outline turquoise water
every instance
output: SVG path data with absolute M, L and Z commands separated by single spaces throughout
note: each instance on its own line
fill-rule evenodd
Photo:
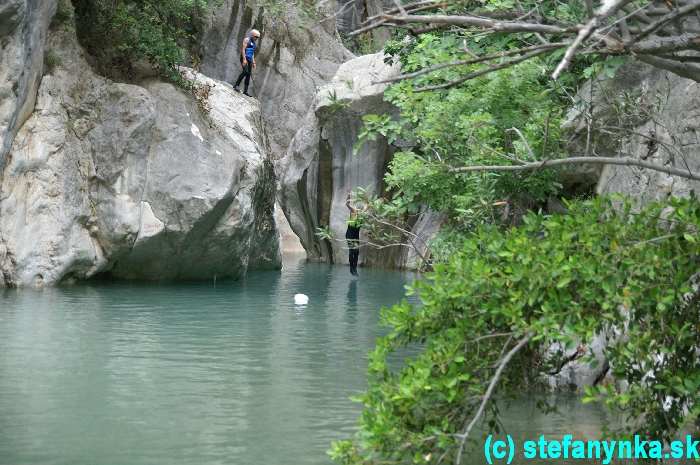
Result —
M 378 309 L 401 298 L 407 278 L 405 274 L 365 270 L 359 281 L 352 279 L 346 268 L 315 264 L 288 266 L 284 272 L 253 273 L 243 282 L 152 286 L 117 284 L 0 293 L 0 464 L 132 464 L 327 464 L 326 452 L 332 440 L 350 435 L 359 409 L 348 398 L 365 387 L 366 356 L 378 332 Z M 300 291 L 311 297 L 308 307 L 295 307 L 292 295 Z
M 331 463 L 325 454 L 331 441 L 352 435 L 360 407 L 348 399 L 365 387 L 366 356 L 378 334 L 378 309 L 401 299 L 409 274 L 362 269 L 360 280 L 352 279 L 347 268 L 315 264 L 291 263 L 281 272 L 254 273 L 241 282 L 167 285 L 97 284 L 36 291 L 0 291 L 0 464 L 15 465 L 215 465 L 310 465 Z M 504 422 L 515 431 L 563 432 L 572 427 L 597 430 L 601 414 L 573 403 L 558 417 L 539 417 L 531 402 L 521 402 Z M 293 294 L 301 291 L 311 297 L 308 307 L 294 307 Z

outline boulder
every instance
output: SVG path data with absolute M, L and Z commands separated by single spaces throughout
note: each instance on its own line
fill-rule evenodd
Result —
M 614 77 L 602 76 L 585 84 L 577 94 L 576 103 L 569 113 L 565 126 L 570 135 L 569 156 L 593 155 L 609 157 L 626 156 L 665 166 L 700 172 L 700 116 L 697 111 L 700 106 L 700 84 L 672 73 L 638 62 L 630 62 L 618 69 Z M 693 191 L 699 193 L 700 183 L 656 171 L 634 167 L 593 165 L 575 167 L 565 173 L 570 181 L 593 186 L 599 195 L 621 194 L 635 202 L 638 207 L 653 201 L 663 200 L 671 196 L 689 196 Z M 545 382 L 555 388 L 567 387 L 580 391 L 586 386 L 599 382 L 608 381 L 605 377 L 608 367 L 604 352 L 609 343 L 609 337 L 597 334 L 589 344 L 590 351 L 598 363 L 592 365 L 576 358 L 555 375 L 546 376 Z M 620 331 L 613 337 L 618 337 L 625 332 Z M 550 351 L 561 350 L 555 346 Z
M 34 112 L 18 132 L 4 168 L 0 190 L 0 286 L 51 285 L 106 273 L 118 278 L 155 280 L 168 279 L 199 279 L 239 277 L 250 267 L 279 267 L 279 240 L 274 220 L 275 176 L 257 102 L 235 93 L 229 86 L 186 69 L 185 74 L 196 82 L 198 98 L 170 84 L 153 80 L 137 85 L 115 83 L 92 73 L 72 31 L 60 31 L 51 36 L 48 47 L 60 58 L 60 66 L 43 78 Z
M 33 110 L 38 86 L 43 72 L 45 38 L 52 18 L 56 10 L 58 0 L 5 0 L 0 3 L 0 167 L 1 169 L 16 133 Z
M 629 125 L 634 127 L 629 136 L 623 139 L 618 153 L 660 165 L 700 172 L 700 116 L 697 111 L 700 106 L 700 84 L 695 81 L 683 78 L 678 75 L 644 65 L 645 72 L 643 80 L 637 88 L 638 94 L 637 99 L 643 102 L 647 110 L 639 116 L 639 121 L 634 121 Z M 599 194 L 621 193 L 631 196 L 641 204 L 664 199 L 670 196 L 688 196 L 691 192 L 700 193 L 700 182 L 655 171 L 629 167 L 605 166 L 596 189 Z
M 373 85 L 372 82 L 395 75 L 397 70 L 384 64 L 382 54 L 358 57 L 342 65 L 331 82 L 320 89 L 311 109 L 293 140 L 285 157 L 277 163 L 280 182 L 280 205 L 292 228 L 299 237 L 310 258 L 331 261 L 342 261 L 345 254 L 342 241 L 335 243 L 319 240 L 315 234 L 318 227 L 328 227 L 339 240 L 344 237 L 348 212 L 344 202 L 348 192 L 357 187 L 363 187 L 376 194 L 382 193 L 384 172 L 393 152 L 386 140 L 380 139 L 365 144 L 357 155 L 353 155 L 355 142 L 362 127 L 362 116 L 366 114 L 392 112 L 396 110 L 382 99 L 385 85 Z
M 562 344 L 557 343 L 549 347 L 545 355 L 546 359 L 555 356 L 562 361 L 561 368 L 552 373 L 543 376 L 543 381 L 550 389 L 561 390 L 569 390 L 582 393 L 586 387 L 609 381 L 609 364 L 604 353 L 610 341 L 610 336 L 603 334 L 595 335 L 588 346 L 581 345 L 568 351 Z M 590 362 L 595 359 L 595 363 Z

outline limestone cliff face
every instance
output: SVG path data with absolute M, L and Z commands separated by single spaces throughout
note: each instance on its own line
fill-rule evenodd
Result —
M 318 89 L 330 81 L 341 64 L 354 57 L 340 42 L 337 36 L 334 18 L 324 21 L 307 17 L 292 6 L 279 7 L 273 10 L 266 10 L 256 0 L 223 0 L 221 6 L 213 11 L 206 26 L 202 42 L 202 73 L 213 78 L 232 83 L 240 73 L 240 45 L 247 31 L 255 26 L 262 34 L 256 59 L 258 67 L 253 76 L 252 93 L 259 99 L 264 121 L 269 130 L 271 149 L 275 158 L 282 157 L 312 103 Z
M 639 63 L 632 63 L 622 67 L 613 79 L 602 78 L 586 85 L 579 93 L 579 103 L 570 113 L 568 125 L 576 136 L 572 145 L 572 155 L 584 155 L 586 151 L 587 127 L 586 120 L 581 113 L 591 108 L 595 124 L 591 133 L 588 152 L 600 156 L 629 156 L 658 164 L 700 172 L 700 84 L 671 73 Z M 700 183 L 654 171 L 632 167 L 614 166 L 590 168 L 586 174 L 596 182 L 596 191 L 600 194 L 622 193 L 642 203 L 665 199 L 669 196 L 688 196 L 692 190 L 700 194 Z
M 384 63 L 382 54 L 361 56 L 342 65 L 331 82 L 320 89 L 312 107 L 292 142 L 286 155 L 277 165 L 280 181 L 280 204 L 292 228 L 299 237 L 310 258 L 342 263 L 347 261 L 344 237 L 348 212 L 345 202 L 347 194 L 355 188 L 361 187 L 374 194 L 382 194 L 384 190 L 384 175 L 395 150 L 385 139 L 380 137 L 363 145 L 357 154 L 353 154 L 359 133 L 363 126 L 362 115 L 394 113 L 398 110 L 383 100 L 383 95 L 386 85 L 376 85 L 372 83 L 395 76 L 399 70 Z M 415 258 L 399 247 L 379 250 L 367 249 L 362 254 L 364 264 L 386 267 L 402 267 Z M 435 233 L 439 218 L 427 213 L 415 226 L 420 233 L 428 236 Z M 337 241 L 321 241 L 315 234 L 318 227 L 329 227 Z
M 62 63 L 42 80 L 34 112 L 17 134 L 7 158 L 0 190 L 0 286 L 50 285 L 103 273 L 126 279 L 203 279 L 241 276 L 249 267 L 278 267 L 280 262 L 278 236 L 273 216 L 275 188 L 274 173 L 257 103 L 233 92 L 227 85 L 191 72 L 190 76 L 209 91 L 207 102 L 210 112 L 202 112 L 193 97 L 169 84 L 156 81 L 135 85 L 114 83 L 92 73 L 72 32 L 54 33 L 47 45 Z
M 602 77 L 586 84 L 578 93 L 578 102 L 570 112 L 565 126 L 571 137 L 570 156 L 594 155 L 607 157 L 628 156 L 665 166 L 673 166 L 698 172 L 700 168 L 700 85 L 696 82 L 650 66 L 635 62 L 621 67 L 613 78 Z M 568 179 L 593 186 L 598 194 L 621 194 L 631 199 L 639 206 L 650 202 L 663 200 L 671 196 L 688 197 L 692 191 L 700 194 L 700 182 L 685 179 L 646 169 L 613 165 L 602 167 L 596 166 L 572 168 Z M 554 388 L 568 388 L 580 391 L 585 387 L 605 380 L 609 367 L 604 353 L 612 338 L 621 336 L 599 334 L 585 344 L 599 362 L 594 367 L 576 356 L 576 349 L 568 351 L 554 346 L 551 351 L 560 351 L 570 362 L 564 365 L 558 374 L 545 377 L 544 381 Z M 589 120 L 594 121 L 589 132 Z M 584 116 L 588 113 L 593 116 L 588 119 Z
M 17 131 L 29 116 L 33 110 L 37 90 L 43 70 L 45 37 L 59 0 L 3 0 L 0 4 L 0 166 L 1 168 Z

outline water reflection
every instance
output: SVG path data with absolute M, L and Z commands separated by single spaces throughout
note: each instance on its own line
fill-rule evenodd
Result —
M 400 299 L 407 276 L 399 273 L 371 272 L 363 282 L 353 284 L 346 268 L 317 264 L 290 263 L 283 272 L 254 273 L 240 282 L 174 285 L 102 284 L 36 291 L 3 291 L 0 295 L 0 464 L 131 464 L 328 464 L 325 452 L 331 441 L 351 435 L 360 407 L 348 399 L 365 387 L 366 356 L 377 334 L 377 309 Z M 293 294 L 306 293 L 311 301 L 302 309 L 293 304 Z
M 1 291 L 0 296 L 0 465 L 109 465 L 198 464 L 313 465 L 330 463 L 325 453 L 332 440 L 349 437 L 354 431 L 360 407 L 348 399 L 365 388 L 367 354 L 382 329 L 378 327 L 378 310 L 400 300 L 410 275 L 367 269 L 358 281 L 343 267 L 289 262 L 282 272 L 253 273 L 240 282 L 170 285 L 103 284 L 34 291 Z M 587 428 L 597 428 L 604 414 L 576 403 L 566 404 L 561 417 L 542 418 L 526 402 L 515 406 L 505 425 L 527 432 L 540 431 L 562 434 L 576 424 L 583 434 Z M 305 307 L 294 306 L 293 295 L 306 293 L 310 300 Z
M 357 280 L 353 280 L 349 281 L 347 295 L 346 314 L 347 318 L 346 319 L 349 323 L 353 323 L 356 319 L 357 305 Z

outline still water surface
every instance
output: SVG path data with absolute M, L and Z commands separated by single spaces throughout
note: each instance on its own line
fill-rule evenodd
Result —
M 379 332 L 378 309 L 400 299 L 411 275 L 364 269 L 359 280 L 352 279 L 346 267 L 289 262 L 283 271 L 253 273 L 241 282 L 167 285 L 99 284 L 34 291 L 0 291 L 0 465 L 31 465 L 311 465 L 331 463 L 325 453 L 332 440 L 349 437 L 354 430 L 360 407 L 348 399 L 365 387 L 366 356 Z M 580 432 L 596 435 L 604 413 L 573 401 L 561 400 L 561 413 L 544 419 L 527 398 L 513 407 L 504 424 L 516 434 Z M 300 291 L 310 296 L 309 306 L 295 307 L 292 296 Z

